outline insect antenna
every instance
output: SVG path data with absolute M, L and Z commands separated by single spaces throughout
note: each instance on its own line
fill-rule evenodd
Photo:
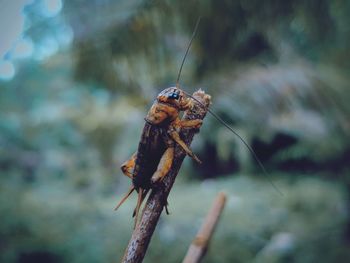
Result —
M 191 38 L 189 42 L 184 56 L 181 63 L 177 78 L 176 83 L 176 88 L 179 89 L 179 82 L 183 66 L 189 51 L 192 44 L 193 40 L 194 39 L 197 32 L 198 26 L 201 19 L 201 17 L 198 17 L 195 27 L 192 34 Z
M 255 152 L 249 144 L 243 139 L 241 135 L 240 135 L 230 126 L 220 117 L 213 111 L 207 107 L 207 111 L 216 119 L 227 128 L 235 135 L 238 137 L 241 142 L 245 145 L 252 155 L 262 170 L 264 175 L 275 190 L 282 196 L 283 196 L 283 194 L 273 182 L 269 175 L 264 166 Z M 183 91 L 185 94 L 193 99 L 197 102 L 204 107 L 206 107 L 203 103 L 185 91 Z

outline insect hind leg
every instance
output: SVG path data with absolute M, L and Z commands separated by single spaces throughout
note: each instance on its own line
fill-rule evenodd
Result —
M 151 179 L 152 183 L 155 183 L 161 181 L 168 173 L 169 172 L 173 162 L 174 156 L 174 148 L 172 145 L 171 147 L 167 148 L 162 157 L 159 163 L 156 171 L 153 175 Z
M 124 162 L 120 167 L 123 173 L 123 174 L 132 179 L 133 175 L 137 153 L 138 152 L 135 152 L 130 159 Z

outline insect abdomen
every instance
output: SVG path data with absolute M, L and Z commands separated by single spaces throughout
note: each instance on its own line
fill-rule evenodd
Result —
M 147 189 L 151 188 L 151 178 L 156 170 L 160 160 L 162 156 L 166 149 L 166 146 L 163 139 L 162 134 L 165 131 L 162 127 L 150 124 L 151 123 L 146 122 L 142 133 L 138 148 L 133 175 L 133 183 L 136 189 L 140 187 L 143 189 Z

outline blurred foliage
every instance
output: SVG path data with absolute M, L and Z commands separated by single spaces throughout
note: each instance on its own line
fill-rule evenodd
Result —
M 221 180 L 207 180 L 199 184 L 190 184 L 175 188 L 169 199 L 171 215 L 161 217 L 144 262 L 180 262 L 200 225 L 210 205 L 218 191 L 223 188 L 230 189 L 227 204 L 204 262 L 347 262 L 350 257 L 348 245 L 343 243 L 343 231 L 346 226 L 346 205 L 340 184 L 331 183 L 302 175 L 290 181 L 278 178 L 278 183 L 287 196 L 280 198 L 266 182 L 242 176 Z M 1 236 L 6 238 L 6 242 L 2 244 L 1 262 L 113 262 L 119 260 L 131 234 L 133 223 L 131 215 L 136 199 L 132 198 L 115 214 L 110 210 L 120 196 L 97 196 L 87 192 L 67 191 L 67 185 L 42 183 L 39 191 L 22 185 L 18 192 L 11 191 L 18 180 L 13 175 L 11 181 L 1 182 L 1 199 L 12 199 L 12 203 L 1 202 L 0 213 L 5 216 L 0 226 Z
M 42 9 L 43 0 L 36 0 L 23 8 L 26 21 L 23 36 L 31 39 L 35 45 L 33 57 L 15 61 L 16 75 L 11 81 L 0 81 L 0 209 L 2 217 L 0 228 L 0 262 L 105 262 L 118 260 L 128 240 L 132 226 L 130 216 L 134 199 L 116 215 L 110 211 L 117 199 L 113 194 L 124 192 L 131 182 L 122 176 L 119 167 L 136 149 L 146 113 L 157 93 L 175 82 L 180 64 L 197 18 L 201 16 L 201 23 L 186 61 L 180 82 L 189 93 L 202 86 L 213 98 L 212 108 L 252 146 L 267 168 L 276 175 L 278 186 L 287 196 L 279 199 L 266 180 L 244 176 L 233 178 L 198 181 L 238 172 L 253 175 L 261 173 L 245 145 L 209 115 L 193 145 L 194 150 L 203 161 L 201 167 L 185 161 L 179 181 L 170 201 L 174 213 L 161 221 L 148 253 L 146 262 L 161 261 L 178 262 L 182 256 L 216 191 L 224 187 L 230 196 L 226 212 L 213 241 L 205 262 L 346 262 L 349 257 L 344 239 L 350 239 L 349 207 L 350 191 L 349 159 L 350 101 L 349 83 L 350 55 L 350 2 L 345 0 L 229 1 L 146 1 L 136 0 L 64 1 L 62 10 L 56 16 L 45 16 Z M 193 185 L 185 186 L 191 180 Z

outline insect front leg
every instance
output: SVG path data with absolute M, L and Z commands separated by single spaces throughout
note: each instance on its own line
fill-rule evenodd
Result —
M 173 128 L 171 127 L 168 131 L 168 133 L 173 140 L 182 147 L 182 148 L 187 154 L 188 155 L 200 164 L 201 164 L 201 161 L 199 159 L 185 143 L 180 137 L 179 133 Z
M 137 157 L 137 152 L 135 152 L 130 159 L 126 161 L 121 165 L 121 169 L 124 175 L 125 175 L 132 179 L 134 169 L 135 165 L 136 155 Z

